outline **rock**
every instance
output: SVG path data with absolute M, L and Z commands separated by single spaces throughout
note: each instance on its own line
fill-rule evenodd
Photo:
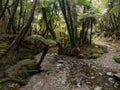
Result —
M 115 83 L 114 79 L 110 77 L 109 79 L 108 77 L 108 81 L 111 83 Z
M 114 84 L 115 89 L 116 88 L 120 85 L 116 82 L 115 84 Z
M 108 76 L 112 76 L 115 75 L 111 72 L 107 72 L 106 75 Z
M 120 79 L 120 73 L 116 73 L 116 74 L 113 75 L 117 77 Z
M 103 76 L 103 73 L 99 72 L 99 75 L 102 76 Z
M 93 89 L 96 90 L 102 90 L 103 88 L 99 86 L 97 86 Z
M 80 87 L 82 84 L 82 79 L 77 79 L 76 82 L 78 87 Z
M 115 80 L 115 81 L 120 82 L 120 73 L 117 73 L 113 75 L 113 76 Z
M 62 64 L 66 61 L 62 60 L 58 60 L 57 63 L 62 63 Z
M 58 68 L 65 66 L 64 65 L 60 63 L 57 63 L 56 66 Z
M 95 76 L 91 76 L 91 79 L 95 79 Z
M 88 86 L 85 84 L 81 85 L 81 86 L 79 90 L 90 90 Z
M 56 63 L 56 67 L 59 68 L 64 66 L 65 62 L 66 61 L 60 60 L 59 59 Z

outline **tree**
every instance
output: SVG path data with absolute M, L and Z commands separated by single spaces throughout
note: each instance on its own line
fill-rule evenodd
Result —
M 104 30 L 104 36 L 107 37 L 112 37 L 112 39 L 120 39 L 120 31 L 119 27 L 120 29 L 120 24 L 117 22 L 120 22 L 120 0 L 115 0 L 117 1 L 111 0 L 109 0 L 108 5 L 108 9 L 101 21 L 101 24 L 100 22 L 102 33 Z

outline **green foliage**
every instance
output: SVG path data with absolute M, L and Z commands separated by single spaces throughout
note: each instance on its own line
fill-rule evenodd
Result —
M 76 0 L 79 5 L 89 6 L 90 2 L 89 0 Z
M 51 3 L 55 2 L 55 0 L 41 0 L 41 6 L 44 7 L 48 7 Z
M 118 0 L 116 0 L 116 2 L 112 9 L 109 10 L 109 14 L 112 14 L 120 12 L 120 1 Z

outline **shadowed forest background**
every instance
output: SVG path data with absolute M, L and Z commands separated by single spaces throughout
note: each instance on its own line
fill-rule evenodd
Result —
M 120 0 L 0 0 L 0 90 L 120 90 Z M 43 88 L 39 84 L 39 87 L 35 86 L 37 81 L 32 84 L 30 78 L 39 74 L 41 75 L 37 76 L 43 80 L 42 76 L 49 75 L 44 77 L 43 84 L 45 80 L 49 80 L 48 81 Z M 49 79 L 54 77 L 62 81 L 55 81 L 58 82 L 56 86 L 50 85 Z M 65 80 L 65 82 L 69 86 L 65 86 L 59 83 Z M 64 79 L 64 75 L 58 72 L 63 72 L 65 68 L 66 75 Z M 51 80 L 52 83 L 56 80 Z M 29 88 L 30 85 L 34 87 Z M 110 80 L 113 80 L 112 84 Z M 60 86 L 60 88 L 57 87 L 57 85 Z M 56 76 L 61 76 L 57 78 Z M 94 67 L 96 67 L 94 71 Z

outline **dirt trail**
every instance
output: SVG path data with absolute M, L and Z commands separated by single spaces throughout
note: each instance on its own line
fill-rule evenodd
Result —
M 87 65 L 82 62 L 83 60 L 73 57 L 63 56 L 59 56 L 55 54 L 47 54 L 47 55 L 44 60 L 42 64 L 43 69 L 48 70 L 48 71 L 32 76 L 29 80 L 28 84 L 20 89 L 23 90 L 94 90 L 101 90 L 103 89 L 94 89 L 97 84 L 92 86 L 92 88 L 88 88 L 90 87 L 86 84 L 87 83 L 81 84 L 81 80 L 80 82 L 82 76 L 80 69 L 81 68 L 82 68 Z M 120 64 L 116 63 L 113 59 L 113 58 L 116 53 L 116 51 L 114 47 L 113 46 L 105 45 L 103 46 L 107 46 L 108 52 L 109 53 L 106 53 L 102 56 L 101 57 L 96 59 L 86 60 L 87 63 L 92 63 L 94 65 L 99 66 L 99 65 L 103 67 L 103 69 L 105 68 L 113 71 L 114 70 L 118 72 L 120 72 Z M 73 75 L 78 75 L 79 77 L 80 78 L 73 83 L 76 83 L 76 86 L 71 86 L 68 82 L 70 78 L 67 78 L 71 75 L 69 74 L 73 74 L 71 72 L 72 70 L 75 74 Z M 103 90 L 119 90 L 119 89 L 114 88 L 114 84 L 113 87 L 109 83 L 107 84 L 106 82 L 106 86 L 101 86 L 105 88 L 107 88 Z M 97 78 L 104 77 L 101 70 L 101 72 L 97 72 L 97 74 L 100 73 L 100 75 L 98 77 L 94 76 L 91 77 L 93 78 Z M 40 54 L 35 57 L 37 61 L 38 59 L 39 61 Z M 75 76 L 74 79 L 76 79 L 77 76 Z M 93 80 L 95 84 L 96 81 Z M 86 75 L 84 74 L 82 75 L 84 76 Z M 89 73 L 92 74 L 93 76 L 93 73 Z M 86 76 L 87 77 L 91 75 Z M 76 64 L 73 63 L 75 62 Z M 78 71 L 77 73 L 75 72 Z M 103 80 L 102 83 L 104 82 Z M 99 88 L 99 86 L 97 87 Z M 75 66 L 76 65 L 78 66 Z M 88 82 L 89 84 L 89 81 Z
M 24 86 L 22 90 L 70 90 L 68 85 L 66 85 L 66 78 L 67 80 L 66 76 L 68 72 L 67 73 L 67 69 L 66 71 L 65 68 L 61 70 L 60 71 L 60 67 L 62 67 L 62 63 L 59 67 L 59 64 L 57 68 L 57 64 L 55 64 L 55 59 L 57 55 L 55 54 L 47 54 L 47 56 L 45 58 L 43 63 L 42 64 L 42 68 L 49 71 L 45 72 L 44 72 L 40 74 L 35 75 L 32 77 L 31 78 L 27 85 L 25 87 Z M 39 60 L 40 54 L 36 56 L 36 59 Z
M 114 57 L 117 53 L 115 47 L 108 45 L 106 45 L 102 44 L 102 45 L 107 47 L 107 49 L 108 53 L 106 53 L 99 58 L 95 59 L 96 60 L 91 60 L 92 62 L 105 68 L 111 70 L 120 72 L 120 64 L 115 62 L 114 58 L 113 60 Z

